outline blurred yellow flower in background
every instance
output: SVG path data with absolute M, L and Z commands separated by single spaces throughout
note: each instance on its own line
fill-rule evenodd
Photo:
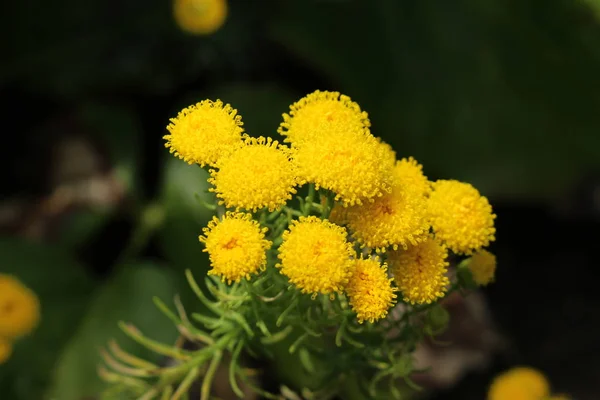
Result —
M 409 246 L 406 250 L 401 249 L 388 252 L 388 262 L 396 283 L 402 293 L 404 301 L 413 304 L 428 304 L 444 296 L 450 283 L 447 273 L 447 261 L 448 253 L 446 247 L 430 236 L 428 239 L 416 245 Z
M 219 29 L 224 23 L 226 19 L 228 11 L 227 0 L 174 0 L 173 6 L 174 18 L 178 26 L 183 30 L 192 34 L 205 35 L 213 33 Z
M 378 259 L 369 258 L 371 259 L 357 259 L 353 261 L 353 269 L 352 276 L 349 281 L 346 288 L 346 293 L 349 298 L 349 303 L 356 314 L 359 324 L 365 321 L 373 322 L 386 316 L 390 308 L 394 305 L 396 296 L 394 292 L 398 290 L 391 285 L 392 279 L 388 278 L 386 264 L 382 265 Z
M 347 234 L 345 229 L 327 221 L 314 216 L 296 219 L 283 234 L 283 241 L 279 248 L 279 255 L 280 263 L 276 266 L 281 269 L 281 273 L 289 278 L 290 282 L 300 289 L 304 293 L 317 293 L 328 294 L 342 291 L 350 278 L 352 265 L 351 258 L 354 254 L 352 246 L 346 241 Z
M 263 228 L 253 219 L 251 214 L 227 212 L 221 221 L 215 216 L 203 230 L 203 235 L 199 236 L 199 240 L 207 246 L 203 251 L 208 252 L 212 268 L 207 274 L 218 276 L 229 283 L 238 282 L 243 278 L 250 279 L 250 276 L 266 266 L 266 251 L 270 248 L 272 243 L 264 238 L 267 228 Z
M 433 189 L 428 202 L 428 213 L 431 225 L 437 238 L 443 241 L 449 249 L 458 254 L 470 254 L 495 240 L 494 215 L 487 198 L 481 195 L 472 185 L 454 180 L 439 180 L 433 183 Z
M 11 340 L 29 334 L 37 325 L 40 318 L 40 307 L 38 298 L 31 290 L 23 285 L 19 280 L 12 276 L 4 274 L 0 274 L 0 338 Z
M 545 376 L 538 370 L 528 367 L 515 367 L 501 374 L 494 379 L 489 389 L 487 400 L 546 400 L 550 395 L 550 386 Z
M 2 338 L 0 336 L 0 365 L 6 362 L 10 357 L 12 353 L 12 344 L 8 339 Z
M 220 203 L 230 207 L 242 208 L 254 211 L 266 207 L 271 211 L 284 205 L 296 192 L 295 187 L 298 181 L 295 165 L 291 162 L 290 149 L 269 138 L 255 138 L 245 137 L 243 145 L 228 156 L 222 158 L 216 165 L 218 169 L 210 171 L 212 177 L 208 180 L 216 187 L 209 189 L 222 199 Z
M 494 281 L 496 266 L 496 256 L 486 250 L 481 250 L 472 255 L 467 265 L 472 275 L 474 281 L 479 285 L 486 285 Z
M 178 113 L 177 117 L 170 119 L 171 123 L 166 127 L 170 134 L 163 137 L 166 141 L 165 145 L 174 155 L 190 164 L 197 163 L 202 167 L 206 165 L 214 166 L 219 159 L 230 152 L 242 142 L 243 125 L 240 114 L 228 104 L 224 105 L 222 101 L 204 100 L 196 104 L 189 106 Z

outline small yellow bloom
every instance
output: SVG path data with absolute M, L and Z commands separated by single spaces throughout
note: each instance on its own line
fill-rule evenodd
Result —
M 484 286 L 494 281 L 496 266 L 496 257 L 491 253 L 486 250 L 481 250 L 472 255 L 467 265 L 473 277 L 473 280 L 479 285 Z
M 392 279 L 388 278 L 387 273 L 387 264 L 382 265 L 378 259 L 361 259 L 353 260 L 353 273 L 346 287 L 346 293 L 349 298 L 349 303 L 354 311 L 357 315 L 358 322 L 362 323 L 366 320 L 372 323 L 377 320 L 384 318 L 387 314 L 389 309 L 394 305 L 396 296 L 394 292 L 398 290 L 391 285 Z
M 404 301 L 413 304 L 429 304 L 444 296 L 450 282 L 446 275 L 448 263 L 446 260 L 448 256 L 446 247 L 430 237 L 426 240 L 405 250 L 392 251 L 388 253 L 388 261 L 397 285 L 402 292 Z
M 215 216 L 203 230 L 203 234 L 198 239 L 206 245 L 203 251 L 208 252 L 212 268 L 207 274 L 220 276 L 223 281 L 232 282 L 238 282 L 243 278 L 250 279 L 252 274 L 256 273 L 266 266 L 266 252 L 273 243 L 265 239 L 266 228 L 261 228 L 257 221 L 253 220 L 251 214 L 232 212 L 227 212 L 221 221 Z
M 452 251 L 458 254 L 470 254 L 479 249 L 488 245 L 491 241 L 495 240 L 494 215 L 487 198 L 482 196 L 472 185 L 454 180 L 438 180 L 433 185 L 433 190 L 428 203 L 428 214 L 437 238 L 441 239 Z
M 208 181 L 216 187 L 209 189 L 222 199 L 219 204 L 224 204 L 228 207 L 242 208 L 254 211 L 266 207 L 271 211 L 284 205 L 296 192 L 295 187 L 299 182 L 295 166 L 291 160 L 290 150 L 269 138 L 255 138 L 245 137 L 243 145 L 228 156 L 222 158 L 217 164 L 217 170 L 210 170 L 211 177 Z
M 224 24 L 227 14 L 227 4 L 226 0 L 174 0 L 173 7 L 175 21 L 182 30 L 194 34 L 205 35 L 213 33 L 219 29 Z
M 543 400 L 550 395 L 549 383 L 543 374 L 539 371 L 529 367 L 516 367 L 496 377 L 489 388 L 487 400 Z
M 390 161 L 388 149 L 372 135 L 363 131 L 347 132 L 343 135 L 326 135 L 317 140 L 305 142 L 300 146 L 295 148 L 294 159 L 298 167 L 300 177 L 307 182 L 314 183 L 317 188 L 321 187 L 333 191 L 336 195 L 336 200 L 346 205 L 362 204 L 388 192 L 391 185 L 393 165 Z
M 38 298 L 30 289 L 26 287 L 18 280 L 10 275 L 0 274 L 0 337 L 7 339 L 14 339 L 31 333 L 38 323 L 40 318 L 40 307 Z
M 370 124 L 367 113 L 361 110 L 358 104 L 352 101 L 349 97 L 336 92 L 321 91 L 317 90 L 291 105 L 289 114 L 283 114 L 283 120 L 277 132 L 287 137 L 285 141 L 299 145 L 303 142 L 319 141 L 326 137 L 335 136 L 341 137 L 346 136 L 347 132 L 356 132 L 368 131 Z
M 290 227 L 283 234 L 283 242 L 279 248 L 279 258 L 281 262 L 277 265 L 283 275 L 287 276 L 290 282 L 300 289 L 304 293 L 315 293 L 329 294 L 333 292 L 342 292 L 351 275 L 351 258 L 354 254 L 352 246 L 346 241 L 347 234 L 345 229 L 326 220 L 322 220 L 314 216 L 309 216 L 293 221 Z
M 412 157 L 407 158 L 409 159 L 404 158 L 397 163 L 396 168 L 396 173 L 399 180 L 399 184 L 408 186 L 412 188 L 416 191 L 424 195 L 428 195 L 431 191 L 431 183 L 423 173 L 423 167 Z
M 410 244 L 414 245 L 423 240 L 429 228 L 426 217 L 426 199 L 420 191 L 409 184 L 402 184 L 399 174 L 402 170 L 402 164 L 397 163 L 391 176 L 394 182 L 391 192 L 362 205 L 349 207 L 346 214 L 348 225 L 354 237 L 361 243 L 367 246 L 383 251 L 387 246 L 397 250 L 398 246 L 406 247 Z
M 240 144 L 243 130 L 241 116 L 237 115 L 237 111 L 228 104 L 224 105 L 220 100 L 214 102 L 210 100 L 204 100 L 181 110 L 176 117 L 171 119 L 171 123 L 166 127 L 170 134 L 163 137 L 166 141 L 165 145 L 174 155 L 190 164 L 197 163 L 202 167 L 206 165 L 214 166 L 223 155 L 227 154 Z
M 10 357 L 12 353 L 12 343 L 8 340 L 1 337 L 0 338 L 0 365 L 6 362 Z

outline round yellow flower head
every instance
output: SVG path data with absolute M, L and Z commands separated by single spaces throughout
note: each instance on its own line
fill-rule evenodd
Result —
M 227 14 L 227 4 L 226 0 L 174 0 L 173 7 L 175 21 L 182 30 L 194 34 L 205 35 L 213 33 L 219 29 L 224 24 Z
M 376 140 L 378 141 L 379 145 L 382 149 L 382 153 L 385 165 L 395 165 L 397 161 L 396 160 L 396 153 L 393 149 L 392 146 L 382 140 L 381 138 L 377 137 Z
M 40 307 L 38 298 L 31 290 L 26 287 L 18 280 L 10 275 L 0 274 L 0 337 L 7 339 L 14 339 L 31 333 L 38 323 L 40 318 Z
M 447 248 L 438 241 L 430 237 L 426 240 L 405 250 L 394 251 L 388 252 L 388 260 L 392 274 L 403 296 L 403 301 L 413 304 L 429 304 L 444 296 L 450 282 L 446 275 L 448 263 L 446 260 L 448 256 Z
M 399 184 L 408 186 L 412 188 L 416 191 L 424 195 L 428 195 L 431 191 L 431 183 L 423 173 L 423 167 L 412 157 L 407 158 L 409 159 L 404 158 L 396 163 L 396 174 L 399 180 Z
M 529 367 L 516 367 L 496 377 L 489 388 L 487 400 L 545 400 L 550 394 L 549 383 L 543 374 L 539 371 Z
M 482 196 L 472 185 L 454 180 L 437 180 L 433 185 L 433 191 L 430 196 L 428 204 L 428 214 L 437 238 L 441 239 L 452 251 L 458 254 L 470 254 L 479 249 L 488 245 L 491 241 L 495 240 L 494 215 L 487 198 Z
M 214 166 L 223 155 L 227 154 L 240 144 L 243 130 L 241 116 L 237 115 L 237 110 L 233 109 L 229 104 L 225 105 L 220 101 L 204 100 L 181 110 L 176 117 L 171 119 L 171 123 L 166 127 L 170 134 L 163 137 L 166 141 L 165 146 L 176 156 L 190 164 L 197 163 L 202 167 L 206 165 Z
M 254 211 L 266 207 L 271 211 L 284 205 L 296 191 L 294 187 L 299 183 L 295 166 L 291 160 L 290 150 L 269 138 L 255 138 L 245 137 L 242 145 L 228 156 L 221 158 L 217 164 L 218 170 L 210 170 L 211 177 L 208 181 L 216 187 L 209 189 L 222 199 L 219 204 L 224 204 L 228 207 L 242 208 Z
M 283 235 L 283 242 L 279 248 L 279 258 L 281 262 L 277 265 L 283 275 L 287 276 L 290 282 L 300 289 L 304 293 L 315 293 L 329 294 L 342 291 L 350 278 L 352 265 L 351 258 L 354 254 L 352 246 L 346 239 L 347 235 L 346 230 L 326 220 L 322 220 L 314 216 L 309 216 L 293 221 L 289 228 Z
M 253 220 L 251 214 L 231 212 L 227 212 L 221 221 L 215 216 L 203 230 L 203 235 L 199 236 L 200 242 L 204 243 L 206 248 L 202 251 L 208 252 L 212 268 L 207 274 L 221 277 L 222 281 L 233 282 L 238 282 L 243 278 L 250 279 L 252 274 L 256 273 L 266 266 L 266 252 L 273 243 L 265 239 L 266 228 L 261 228 L 257 221 Z
M 12 353 L 12 343 L 8 340 L 1 337 L 0 338 L 0 365 L 6 362 L 10 357 Z
M 298 145 L 303 142 L 317 141 L 330 136 L 345 136 L 347 132 L 362 131 L 368 131 L 370 124 L 367 113 L 361 110 L 358 104 L 352 101 L 349 97 L 336 92 L 321 91 L 317 90 L 291 105 L 289 114 L 283 114 L 283 121 L 278 129 L 278 133 L 287 137 L 285 141 Z
M 353 273 L 346 287 L 346 293 L 349 298 L 349 303 L 356 314 L 359 323 L 363 323 L 366 320 L 372 322 L 383 318 L 387 315 L 388 311 L 395 303 L 396 294 L 394 292 L 398 290 L 392 286 L 390 281 L 394 280 L 387 277 L 387 264 L 382 265 L 378 259 L 361 259 L 353 260 Z
M 394 182 L 391 193 L 387 193 L 371 202 L 358 206 L 349 207 L 346 214 L 346 219 L 354 237 L 361 243 L 382 252 L 387 246 L 396 249 L 400 246 L 405 248 L 410 244 L 415 245 L 424 239 L 424 235 L 428 232 L 429 228 L 426 217 L 426 199 L 420 191 L 409 185 L 401 184 L 399 177 L 401 170 L 401 164 L 397 163 L 392 175 Z
M 469 263 L 467 264 L 475 282 L 479 285 L 484 286 L 494 281 L 496 266 L 496 257 L 491 253 L 486 250 L 480 250 L 471 256 Z
M 392 177 L 393 163 L 389 163 L 388 149 L 369 133 L 361 131 L 348 132 L 343 136 L 326 136 L 314 141 L 306 142 L 295 148 L 294 159 L 298 167 L 299 175 L 306 182 L 314 183 L 317 188 L 321 187 L 333 191 L 336 195 L 336 200 L 346 205 L 362 204 L 388 192 L 391 185 Z

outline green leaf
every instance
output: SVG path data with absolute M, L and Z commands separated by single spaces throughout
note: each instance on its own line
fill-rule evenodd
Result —
M 3 398 L 18 400 L 42 399 L 42 392 L 49 382 L 49 371 L 53 370 L 55 362 L 61 350 L 73 333 L 73 328 L 81 318 L 94 286 L 81 265 L 75 261 L 61 248 L 10 238 L 0 238 L 0 272 L 14 275 L 35 292 L 39 298 L 41 306 L 41 321 L 36 330 L 29 336 L 16 343 L 13 355 L 7 364 L 0 366 L 0 390 Z
M 99 350 L 106 347 L 110 339 L 116 339 L 120 347 L 129 353 L 156 363 L 160 361 L 160 356 L 144 348 L 125 336 L 117 326 L 118 321 L 132 322 L 146 337 L 168 344 L 173 344 L 177 336 L 176 328 L 155 306 L 152 300 L 154 296 L 161 298 L 166 304 L 170 305 L 174 296 L 179 290 L 177 279 L 170 270 L 148 263 L 139 263 L 119 269 L 119 273 L 97 291 L 80 326 L 76 330 L 76 334 L 66 348 L 54 370 L 53 384 L 47 397 L 59 399 L 76 399 L 98 395 L 105 385 L 97 375 L 97 366 L 101 364 Z

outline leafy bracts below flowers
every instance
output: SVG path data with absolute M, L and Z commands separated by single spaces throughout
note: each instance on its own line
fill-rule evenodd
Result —
M 217 204 L 207 206 L 217 214 L 199 236 L 212 265 L 204 292 L 195 279 L 193 269 L 186 272 L 189 284 L 207 312 L 188 315 L 180 301 L 175 298 L 174 311 L 157 298 L 155 303 L 175 325 L 183 340 L 197 344 L 194 350 L 158 343 L 146 337 L 133 326 L 122 323 L 122 328 L 132 339 L 175 362 L 163 368 L 125 353 L 113 342 L 103 355 L 107 365 L 100 367 L 100 375 L 111 384 L 105 398 L 116 398 L 117 393 L 139 399 L 185 399 L 194 383 L 201 381 L 201 399 L 209 399 L 214 378 L 222 363 L 228 370 L 229 384 L 238 397 L 243 397 L 241 383 L 267 398 L 292 398 L 290 386 L 307 399 L 326 399 L 347 394 L 351 387 L 363 392 L 365 397 L 400 398 L 407 389 L 420 389 L 410 378 L 414 370 L 412 355 L 420 340 L 443 332 L 450 318 L 438 302 L 453 292 L 476 288 L 493 280 L 496 260 L 484 247 L 494 240 L 494 215 L 487 199 L 469 184 L 450 180 L 430 182 L 416 160 L 409 158 L 398 160 L 391 147 L 371 134 L 369 117 L 358 105 L 339 93 L 316 91 L 292 105 L 279 130 L 288 146 L 264 137 L 254 139 L 241 131 L 241 120 L 236 110 L 220 101 L 205 100 L 182 111 L 169 125 L 166 146 L 184 161 L 210 167 L 210 191 L 215 193 Z M 254 379 L 256 372 L 244 367 L 243 359 L 250 357 L 265 359 L 275 357 L 282 347 L 293 356 L 310 380 L 303 382 L 293 378 L 282 378 L 281 393 L 268 393 Z M 456 275 L 451 279 L 449 253 L 462 263 Z

